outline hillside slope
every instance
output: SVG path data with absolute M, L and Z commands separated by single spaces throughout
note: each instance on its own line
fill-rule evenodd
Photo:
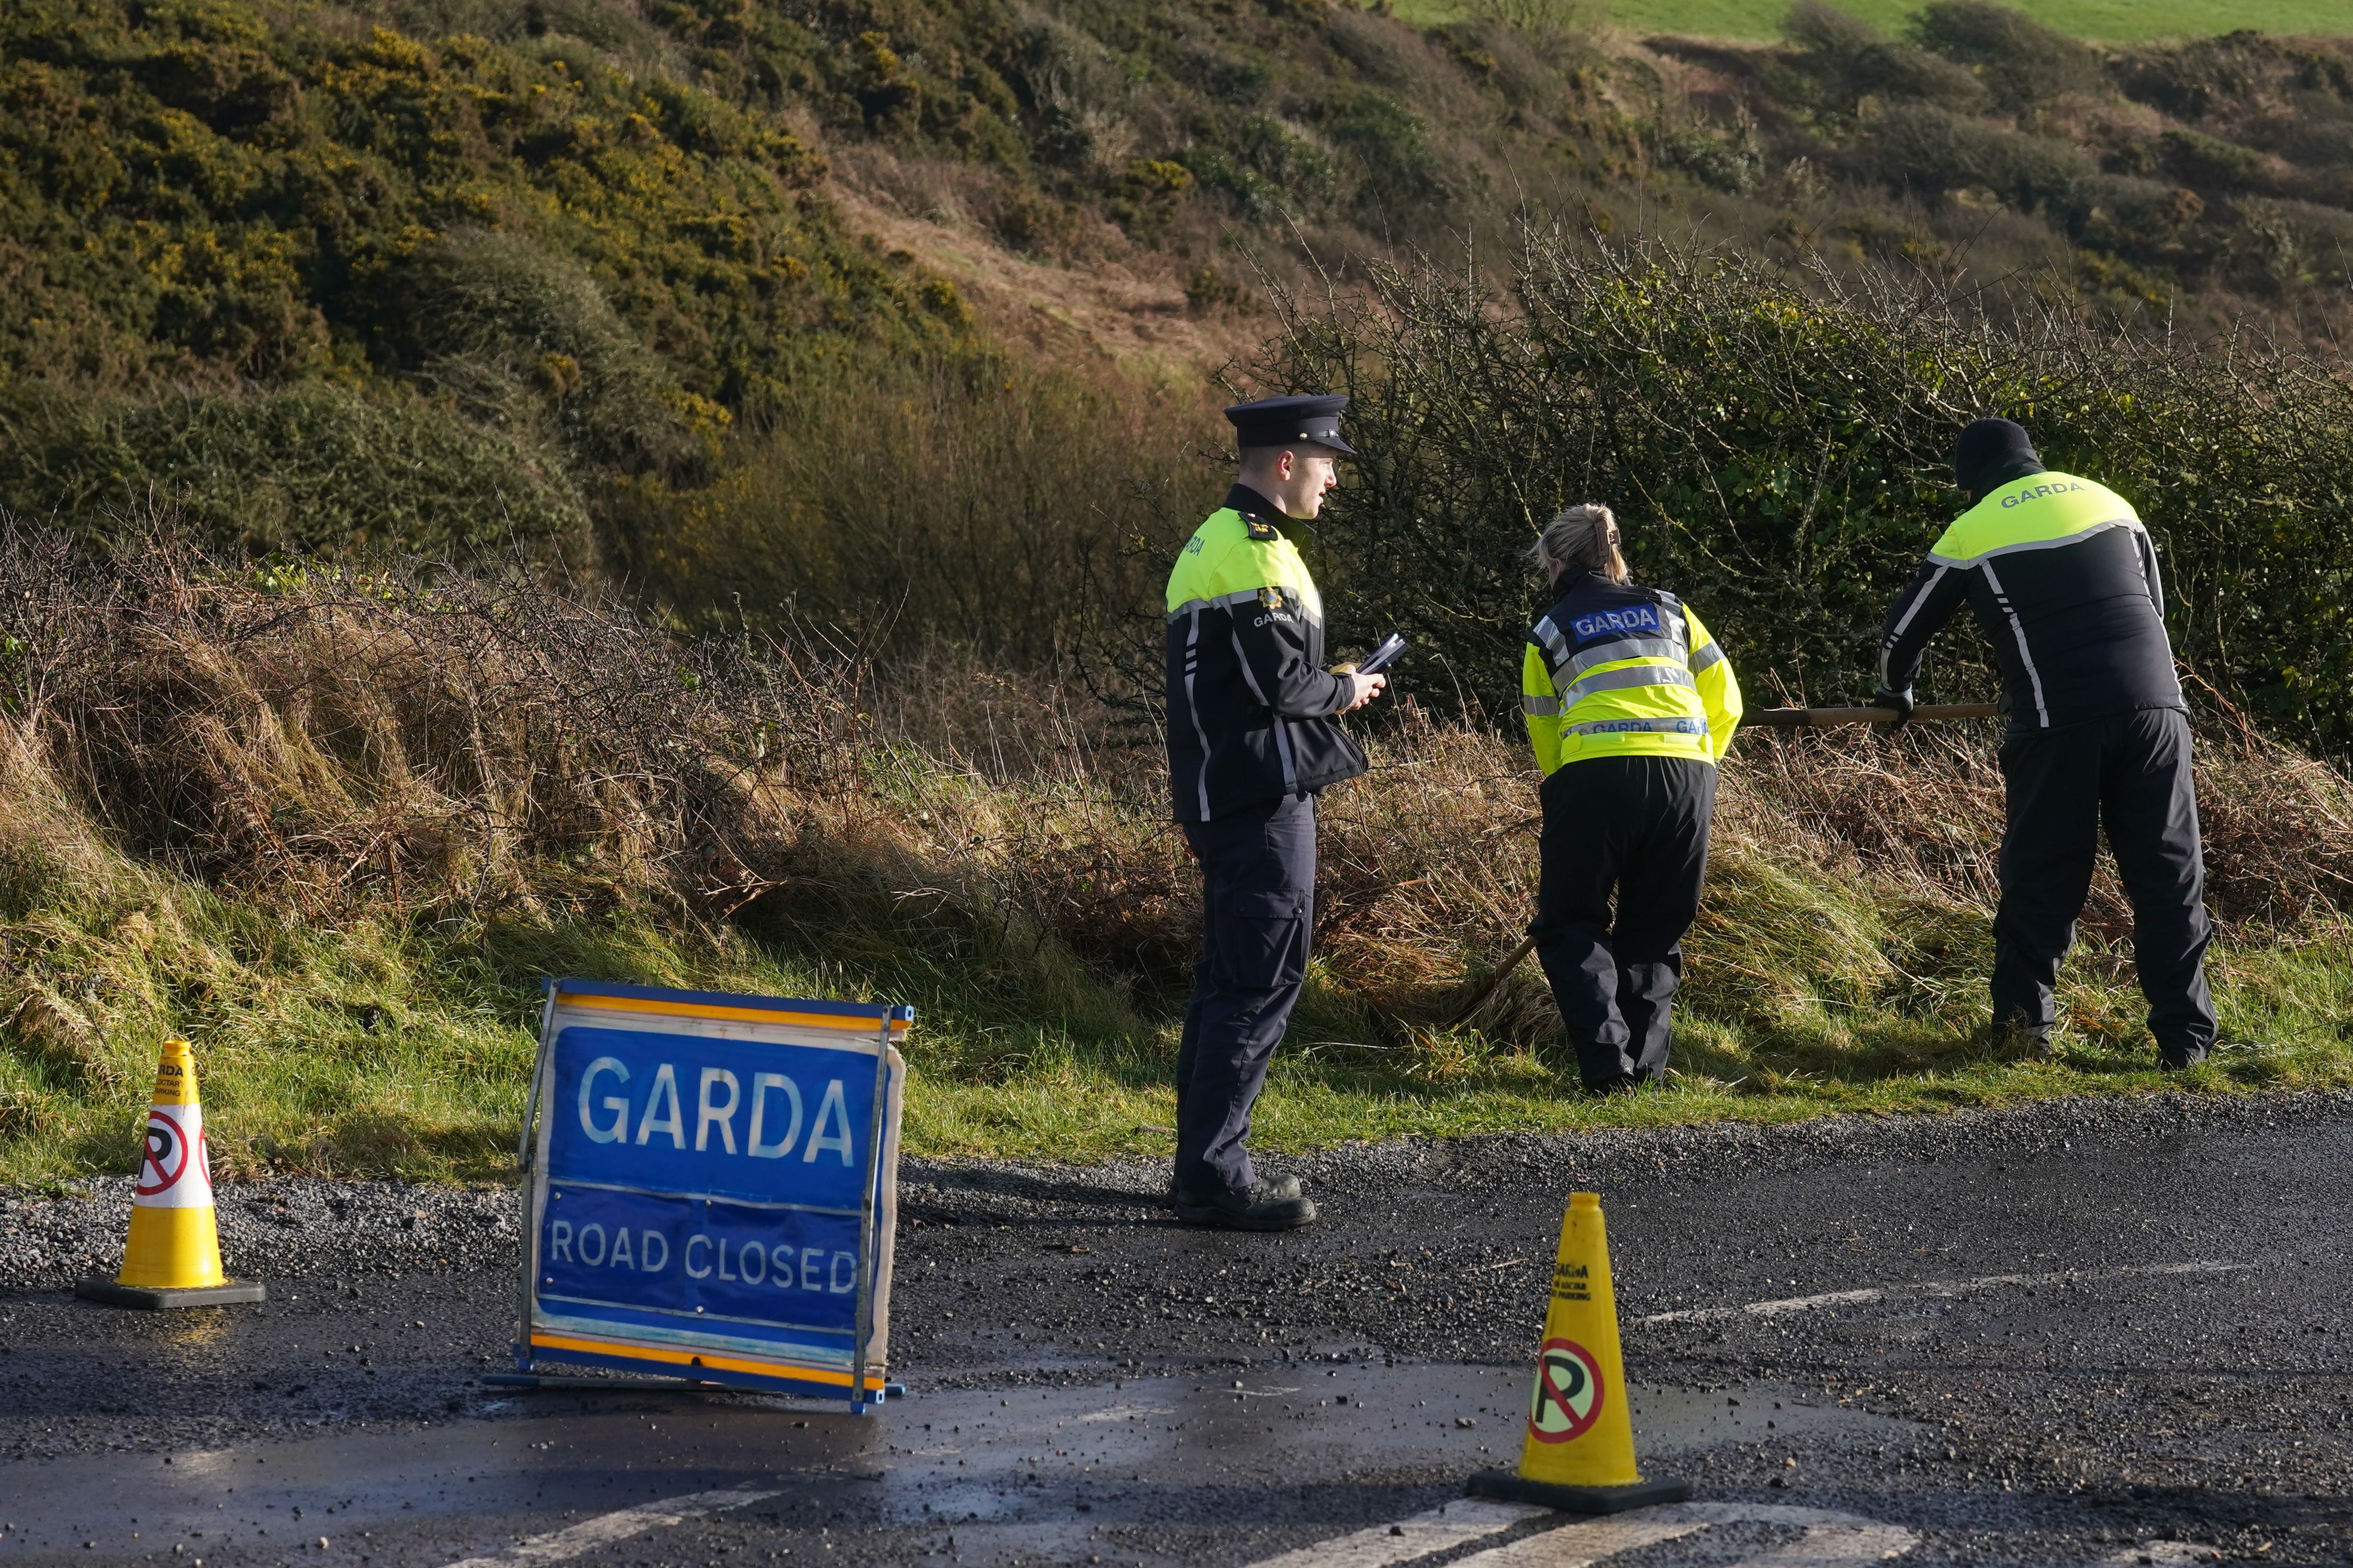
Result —
M 255 551 L 354 545 L 466 554 L 519 547 L 628 574 L 684 623 L 857 615 L 881 583 L 987 569 L 938 541 L 898 539 L 907 526 L 805 468 L 812 448 L 870 450 L 904 494 L 952 492 L 965 391 L 992 385 L 1027 411 L 988 441 L 990 472 L 1083 471 L 1123 463 L 1150 501 L 1114 531 L 1143 530 L 1155 506 L 1188 511 L 1214 485 L 1187 443 L 1216 447 L 1200 374 L 1258 340 L 1267 286 L 1350 285 L 1357 260 L 1393 248 L 1505 244 L 1520 218 L 1622 236 L 1688 231 L 1792 265 L 1921 268 L 1947 279 L 2030 274 L 2044 299 L 2097 316 L 2202 332 L 2230 321 L 2330 342 L 2347 317 L 2343 257 L 2353 238 L 2353 51 L 2242 33 L 2200 43 L 2094 48 L 1978 0 L 1939 0 L 1899 38 L 1808 0 L 1782 45 L 1725 46 L 1580 29 L 1576 7 L 1501 4 L 1420 26 L 1323 0 L 20 0 L 0 12 L 0 497 L 18 514 L 98 525 L 152 499 Z M 1097 570 L 1106 516 L 1058 481 L 1035 487 L 1048 574 Z M 1059 646 L 917 586 L 906 616 L 1025 658 Z M 1137 408 L 1064 471 L 1047 449 Z

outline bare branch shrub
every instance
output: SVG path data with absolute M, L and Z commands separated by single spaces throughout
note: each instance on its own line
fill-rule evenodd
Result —
M 1345 637 L 1404 630 L 1448 679 L 1494 712 L 1510 710 L 1523 630 L 1542 605 L 1517 553 L 1559 505 L 1600 499 L 1618 510 L 1637 575 L 1683 593 L 1704 613 L 1751 681 L 1769 672 L 1788 689 L 1831 700 L 1866 693 L 1883 608 L 1960 504 L 1947 467 L 1953 436 L 1972 416 L 2006 414 L 2025 422 L 2052 467 L 2096 478 L 2132 500 L 2161 544 L 2177 652 L 2232 701 L 2322 750 L 2353 745 L 2353 531 L 2342 525 L 2353 482 L 2353 379 L 2342 366 L 2250 337 L 2196 346 L 2102 331 L 2021 291 L 2001 302 L 1922 277 L 1791 275 L 1741 257 L 1652 243 L 1618 248 L 1531 227 L 1501 289 L 1489 287 L 1481 258 L 1374 267 L 1366 296 L 1277 300 L 1284 327 L 1261 368 L 1268 384 L 1350 392 L 1355 476 L 1318 521 L 1327 595 Z M 1991 670 L 1955 637 L 1937 648 L 1927 672 L 1940 700 L 1989 695 Z

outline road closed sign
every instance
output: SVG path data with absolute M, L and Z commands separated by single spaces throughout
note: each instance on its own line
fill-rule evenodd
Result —
M 860 1409 L 878 1400 L 887 1362 L 889 1288 L 903 1062 L 897 1048 L 913 1019 L 909 1007 L 744 996 L 564 980 L 550 982 L 524 1140 L 531 1207 L 521 1366 L 565 1362 L 846 1399 Z

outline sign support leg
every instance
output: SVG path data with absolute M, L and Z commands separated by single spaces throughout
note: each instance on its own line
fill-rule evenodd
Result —
M 881 1147 L 891 1042 L 892 1009 L 887 1007 L 880 1026 L 868 1143 L 869 1170 L 861 1189 L 860 1212 L 860 1268 L 852 1354 L 851 1413 L 862 1415 L 868 1409 L 867 1386 L 869 1354 L 874 1320 L 874 1286 L 878 1258 L 878 1187 L 881 1175 Z
M 517 1163 L 522 1173 L 522 1269 L 518 1338 L 514 1348 L 519 1370 L 529 1373 L 534 1365 L 532 1334 L 533 1308 L 535 1296 L 542 1182 L 535 1153 L 537 1121 L 552 1057 L 551 1031 L 556 999 L 555 986 L 546 987 L 538 1048 L 524 1113 Z

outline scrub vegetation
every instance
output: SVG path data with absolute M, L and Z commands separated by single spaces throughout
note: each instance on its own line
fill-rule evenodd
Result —
M 505 1167 L 543 974 L 892 998 L 917 1005 L 915 1148 L 1067 1157 L 1160 1149 L 1197 895 L 1160 791 L 1158 595 L 1171 551 L 1224 489 L 1226 395 L 1345 384 L 1366 456 L 1307 548 L 1345 639 L 1412 634 L 1402 700 L 1366 717 L 1377 772 L 1325 801 L 1323 958 L 1261 1111 L 1261 1142 L 1942 1106 L 2156 1084 L 2114 887 L 2100 884 L 2055 1060 L 2014 1060 L 1981 1026 L 1998 793 L 1990 733 L 1743 739 L 1725 778 L 1719 859 L 1692 955 L 1675 1083 L 1626 1100 L 1582 1100 L 1533 968 L 1461 1028 L 1441 1022 L 1518 935 L 1534 877 L 1534 782 L 1505 705 L 1530 593 L 1510 556 L 1553 505 L 1596 496 L 1618 505 L 1639 573 L 1694 596 L 1759 700 L 1860 695 L 1880 604 L 1947 515 L 1941 443 L 1965 416 L 1998 406 L 2138 501 L 2163 542 L 2200 710 L 2225 1047 L 2188 1081 L 2211 1089 L 2353 1081 L 2352 824 L 2346 699 L 2353 43 L 2259 34 L 2089 44 L 1980 0 L 1851 14 L 1804 0 L 1735 43 L 1654 36 L 1640 7 L 1500 0 L 1422 9 L 1289 0 L 680 0 L 23 1 L 0 9 L 0 1179 L 128 1169 L 158 1039 L 195 1038 L 224 1170 L 495 1177 Z M 1986 672 L 1957 632 L 1931 662 L 1939 698 L 1979 695 Z
M 1322 1 L 693 0 L 649 7 L 612 1 L 24 0 L 0 12 L 0 489 L 15 514 L 92 531 L 158 497 L 214 544 L 256 552 L 526 556 L 630 588 L 671 626 L 691 631 L 898 614 L 890 636 L 908 647 L 944 635 L 1027 664 L 1044 642 L 1033 614 L 969 592 L 1016 510 L 1037 572 L 1068 600 L 1104 596 L 1105 549 L 1215 491 L 1183 450 L 1221 445 L 1202 373 L 1263 335 L 1268 284 L 1359 286 L 1378 255 L 1450 252 L 1465 234 L 1501 264 L 1523 219 L 1617 237 L 1668 233 L 1851 282 L 1887 268 L 1963 288 L 2016 277 L 2052 311 L 2184 338 L 2239 324 L 2320 345 L 2345 330 L 2353 207 L 2353 45 L 2258 33 L 2091 46 L 1986 0 L 1940 0 L 1873 22 L 1799 0 L 1767 43 L 1678 42 L 1569 0 L 1482 0 L 1439 15 Z
M 2241 0 L 2222 17 L 2205 0 L 2028 0 L 2013 8 L 2052 30 L 2080 38 L 2120 43 L 2203 37 L 2224 19 L 2235 26 L 2278 34 L 2322 36 L 2342 35 L 2347 24 L 2338 0 Z M 1757 42 L 1776 39 L 1788 10 L 1787 0 L 1394 0 L 1396 12 L 1419 21 L 1441 21 L 1484 14 L 1573 16 L 1643 34 L 1665 33 Z M 1851 0 L 1841 8 L 1882 28 L 1897 31 L 1917 8 L 1917 0 Z
M 1524 627 L 1546 608 L 1517 553 L 1565 499 L 1611 497 L 1649 573 L 1695 604 L 1741 669 L 1820 701 L 1863 701 L 1873 687 L 1880 619 L 1934 535 L 1922 522 L 1955 510 L 1949 460 L 1954 432 L 1972 416 L 2024 421 L 2051 468 L 2094 476 L 2131 499 L 2158 540 L 2175 656 L 2226 696 L 2323 748 L 2353 747 L 2353 543 L 2343 521 L 2353 479 L 2353 384 L 2342 360 L 2248 336 L 2204 345 L 2092 330 L 2028 296 L 1885 276 L 1856 283 L 1667 247 L 1605 247 L 1555 231 L 1523 234 L 1504 278 L 1426 263 L 1373 268 L 1370 288 L 1335 308 L 1283 302 L 1286 332 L 1270 347 L 1271 380 L 1355 391 L 1350 421 L 1363 451 L 1317 531 L 1329 564 L 1323 577 L 1343 634 L 1407 630 L 1455 689 L 1510 710 Z M 1960 634 L 1930 664 L 1933 700 L 1979 701 L 2000 696 L 1991 668 Z
M 196 1042 L 216 1163 L 226 1172 L 495 1177 L 508 1160 L 543 973 L 895 999 L 917 1006 L 909 1139 L 918 1151 L 1070 1157 L 1166 1149 L 1175 1028 L 1197 917 L 1195 877 L 1163 802 L 1157 743 L 1091 699 L 942 652 L 883 682 L 856 656 L 750 639 L 684 648 L 618 603 L 558 596 L 525 573 L 425 580 L 330 567 L 222 566 L 160 535 L 108 556 L 50 535 L 15 537 L 0 558 L 0 613 L 9 653 L 0 871 L 8 1050 L 0 1055 L 0 1173 L 31 1181 L 122 1164 L 164 1037 Z M 1662 1092 L 1586 1100 L 1532 965 L 1458 1029 L 1441 1022 L 1517 937 L 1534 874 L 1535 777 L 1525 750 L 1482 727 L 1409 707 L 1377 744 L 1373 775 L 1326 797 L 1319 968 L 1261 1111 L 1267 1146 L 1476 1131 L 1932 1109 L 2158 1082 L 2125 962 L 2128 914 L 2104 874 L 2066 979 L 2058 1058 L 2022 1060 L 1985 1031 L 1991 849 L 2000 814 L 1989 735 L 1743 737 L 1728 771 L 1709 903 L 1693 940 L 1675 1080 Z M 2209 836 L 2223 1046 L 2186 1084 L 2214 1089 L 2353 1083 L 2353 970 L 2339 908 L 2353 876 L 2353 784 L 2210 702 L 2200 779 Z

